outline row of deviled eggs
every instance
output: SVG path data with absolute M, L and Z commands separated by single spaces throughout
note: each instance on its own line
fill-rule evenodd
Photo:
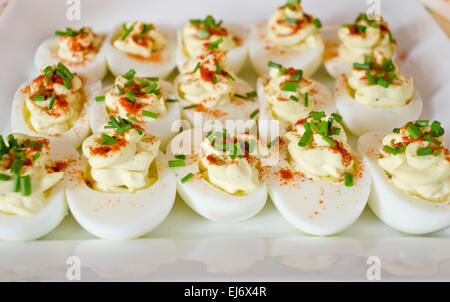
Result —
M 337 78 L 335 100 L 325 86 L 307 77 L 321 64 L 324 44 L 319 32 L 320 20 L 302 12 L 299 1 L 288 1 L 263 25 L 257 26 L 247 42 L 240 29 L 234 33 L 209 16 L 203 20 L 192 19 L 180 33 L 176 55 L 180 71 L 173 85 L 161 79 L 169 74 L 175 65 L 172 50 L 177 47 L 162 30 L 158 31 L 154 25 L 136 22 L 124 24 L 108 38 L 95 34 L 88 28 L 58 32 L 59 40 L 46 41 L 38 49 L 35 62 L 43 67 L 39 76 L 19 89 L 13 102 L 12 129 L 16 134 L 8 136 L 7 142 L 0 141 L 2 157 L 2 197 L 0 201 L 0 239 L 25 240 L 41 237 L 57 226 L 67 212 L 64 194 L 75 219 L 87 230 L 100 238 L 123 239 L 139 237 L 156 227 L 170 212 L 177 191 L 190 207 L 202 216 L 215 221 L 232 221 L 246 219 L 258 213 L 264 206 L 268 195 L 285 218 L 300 230 L 315 235 L 332 235 L 351 225 L 363 211 L 374 183 L 369 206 L 384 223 L 404 232 L 420 234 L 435 231 L 449 226 L 450 164 L 440 123 L 417 119 L 421 114 L 422 102 L 410 79 L 401 74 L 393 61 L 395 43 L 385 21 L 362 14 L 351 24 L 344 25 L 338 34 L 342 42 L 334 55 L 324 58 L 325 67 Z M 257 91 L 236 76 L 246 58 L 247 50 L 245 45 L 249 46 L 253 66 L 261 75 L 257 83 Z M 231 129 L 214 125 L 238 120 L 249 121 L 247 130 L 236 133 Z M 105 57 L 111 72 L 117 76 L 113 85 L 102 89 L 100 80 L 106 72 Z M 362 157 L 352 150 L 343 125 L 354 134 L 361 135 L 357 149 Z M 186 130 L 173 137 L 184 124 L 195 125 L 198 115 L 202 120 L 201 127 Z M 272 138 L 273 127 L 279 130 Z M 76 149 L 81 146 L 81 156 Z

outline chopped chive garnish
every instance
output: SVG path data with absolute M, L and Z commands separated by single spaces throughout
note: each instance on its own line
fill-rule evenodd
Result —
M 137 93 L 135 92 L 137 91 L 129 90 L 125 92 L 124 97 L 129 101 L 133 103 L 137 102 L 136 101 L 136 98 L 133 96 Z
M 105 96 L 99 96 L 95 97 L 96 102 L 100 102 L 105 100 Z
M 336 113 L 333 113 L 331 114 L 332 116 L 336 121 L 336 122 L 340 123 L 342 120 L 342 116 L 340 116 L 340 115 Z
M 213 79 L 213 83 L 216 84 L 217 82 L 217 78 L 214 74 Z
M 186 160 L 186 155 L 181 154 L 177 154 L 176 153 L 175 158 L 184 160 L 185 158 Z
M 0 174 L 0 180 L 2 181 L 6 181 L 11 179 L 11 176 L 6 174 L 2 174 L 4 173 Z
M 194 175 L 191 173 L 189 173 L 181 179 L 181 182 L 184 183 L 190 180 Z
M 285 17 L 285 21 L 292 24 L 297 25 L 298 21 L 294 18 L 289 17 Z
M 135 83 L 134 79 L 131 79 L 127 81 L 124 85 L 124 87 L 128 87 L 134 84 L 135 84 Z
M 200 19 L 191 19 L 189 20 L 190 24 L 198 24 L 202 22 L 202 20 Z
M 36 152 L 33 156 L 33 161 L 37 160 L 40 156 L 42 154 L 40 152 Z
M 327 142 L 330 146 L 335 147 L 336 147 L 337 143 L 336 145 L 336 142 L 329 138 L 329 137 L 322 135 L 322 139 Z
M 352 187 L 353 186 L 354 182 L 353 180 L 354 176 L 352 173 L 348 172 L 346 172 L 345 175 L 344 180 L 345 186 L 350 187 Z
M 322 111 L 320 112 L 313 112 L 309 113 L 309 117 L 312 117 L 314 120 L 318 120 L 324 117 L 325 115 L 326 114 Z
M 427 127 L 429 123 L 429 121 L 427 120 L 418 120 L 415 122 L 415 126 L 420 127 Z
M 419 130 L 412 122 L 408 122 L 410 123 L 407 123 L 407 129 L 406 129 L 412 138 L 415 139 L 419 138 L 421 135 Z
M 393 37 L 391 32 L 389 32 L 388 35 L 389 39 L 389 43 L 393 44 L 391 43 L 395 42 L 393 41 Z
M 138 120 L 132 115 L 128 113 L 126 115 L 128 118 L 136 123 L 140 123 L 140 121 Z
M 309 97 L 308 92 L 306 92 L 304 96 L 304 107 L 308 107 L 309 99 L 308 101 Z
M 49 100 L 48 110 L 51 110 L 53 107 L 56 97 L 53 95 L 52 94 L 50 101 Z
M 201 28 L 201 29 L 198 30 L 199 35 L 202 37 L 207 38 L 211 36 L 211 34 L 207 31 Z
M 183 107 L 183 111 L 184 110 L 195 108 L 197 107 L 196 103 L 195 105 L 192 105 Z
M 118 140 L 115 138 L 108 135 L 104 133 L 102 133 L 101 136 L 102 139 L 101 144 L 103 145 L 112 144 L 116 144 Z
M 332 127 L 331 132 L 331 133 L 329 134 L 338 136 L 340 134 L 341 130 L 341 128 L 336 127 Z
M 21 192 L 23 196 L 27 196 L 31 195 L 31 180 L 30 175 L 26 175 L 21 177 L 20 178 L 20 182 Z
M 193 71 L 194 74 L 199 68 L 201 64 L 202 63 L 198 62 L 195 67 Z
M 442 150 L 438 149 L 432 154 L 435 156 L 440 156 L 438 155 L 442 152 L 440 151 Z
M 285 91 L 296 92 L 298 87 L 298 83 L 294 82 L 284 82 L 282 86 L 282 90 Z
M 312 21 L 316 28 L 321 28 L 322 26 L 322 24 L 320 20 L 316 18 L 314 19 L 312 20 L 314 21 Z
M 219 38 L 218 39 L 214 41 L 209 44 L 208 49 L 212 50 L 218 48 L 220 43 L 224 42 L 223 41 L 223 38 L 221 37 Z
M 168 161 L 169 167 L 182 167 L 186 165 L 184 160 L 170 160 Z
M 78 32 L 69 27 L 68 26 L 64 32 L 62 31 L 55 31 L 55 35 L 65 35 L 73 37 L 79 34 L 78 33 Z
M 353 68 L 358 69 L 366 69 L 364 70 L 370 69 L 370 65 L 366 64 L 353 63 Z
M 258 115 L 259 111 L 259 109 L 257 109 L 251 113 L 249 117 L 252 119 L 257 115 Z
M 365 74 L 370 84 L 372 85 L 376 84 L 376 82 L 374 78 L 373 77 L 370 72 L 367 71 Z
M 394 148 L 386 145 L 382 148 L 386 151 L 394 155 L 395 155 L 399 152 L 398 151 L 396 148 Z
M 252 97 L 256 97 L 257 96 L 257 92 L 255 91 L 249 91 L 251 92 L 247 92 L 246 95 L 247 97 L 251 98 Z
M 399 134 L 400 132 L 400 128 L 394 128 L 393 131 L 393 133 Z
M 387 80 L 383 79 L 378 79 L 377 81 L 377 85 L 381 86 L 385 88 L 388 88 L 390 84 Z
M 301 138 L 298 143 L 298 146 L 302 147 L 306 147 L 311 139 L 313 135 L 313 132 L 310 130 L 306 130 L 303 134 Z
M 221 68 L 219 64 L 217 64 L 215 65 L 216 71 L 217 74 L 221 74 Z
M 121 40 L 125 40 L 131 32 L 133 30 L 134 26 L 135 25 L 132 25 L 128 28 L 127 29 L 125 22 L 123 25 L 122 23 L 122 28 L 124 32 L 124 33 L 121 38 Z
M 282 68 L 282 65 L 274 62 L 273 61 L 269 61 L 268 64 L 269 67 L 275 68 L 279 69 Z
M 17 173 L 15 174 L 14 175 L 13 188 L 13 192 L 18 192 L 20 188 L 20 180 L 21 178 L 19 174 Z
M 21 169 L 22 169 L 23 163 L 22 159 L 19 158 L 15 158 L 12 163 L 10 169 L 12 173 L 20 173 Z
M 143 117 L 144 116 L 149 117 L 155 119 L 157 119 L 157 115 L 156 113 L 144 110 L 142 112 Z
M 123 94 L 124 92 L 122 88 L 121 88 L 119 84 L 116 84 L 116 87 L 120 94 Z
M 444 130 L 441 126 L 441 123 L 438 121 L 433 121 L 432 125 L 431 123 L 430 133 L 432 136 L 437 137 L 442 136 L 444 134 Z
M 178 99 L 166 99 L 165 101 L 168 103 L 173 103 L 178 102 Z
M 419 149 L 418 148 L 416 152 L 417 156 L 423 156 L 432 154 L 433 150 L 434 149 L 427 147 L 429 148 L 423 148 Z
M 70 90 L 71 89 L 71 85 L 70 80 L 64 77 L 63 80 L 65 88 Z
M 34 101 L 43 101 L 45 100 L 45 96 L 43 95 L 34 95 L 33 98 Z
M 291 94 L 290 99 L 296 102 L 299 102 L 299 99 L 293 95 L 292 96 Z

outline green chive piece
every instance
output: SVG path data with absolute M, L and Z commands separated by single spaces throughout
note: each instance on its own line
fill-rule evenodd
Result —
M 275 68 L 279 69 L 282 68 L 282 65 L 274 62 L 273 61 L 269 61 L 268 64 L 269 67 Z
M 51 110 L 53 107 L 56 97 L 53 95 L 52 94 L 50 101 L 49 100 L 48 110 Z
M 40 152 L 36 152 L 33 156 L 33 161 L 37 160 L 40 156 L 42 154 Z
M 120 94 L 123 94 L 124 92 L 122 88 L 121 88 L 119 84 L 116 84 L 116 87 Z
M 332 116 L 336 121 L 336 122 L 340 123 L 342 120 L 342 116 L 336 113 L 333 113 L 331 114 Z
M 296 92 L 298 87 L 298 83 L 296 82 L 284 82 L 282 86 L 282 90 L 285 91 Z
M 181 182 L 184 183 L 190 180 L 194 175 L 191 173 L 189 173 L 181 179 Z
M 135 92 L 137 91 L 130 90 L 126 91 L 124 95 L 127 100 L 133 103 L 137 102 L 136 101 L 136 98 L 133 96 L 137 93 Z
M 20 189 L 20 180 L 21 178 L 19 174 L 17 173 L 15 174 L 14 175 L 13 188 L 13 192 L 18 192 Z
M 100 102 L 105 100 L 105 96 L 99 96 L 95 97 L 96 102 Z
M 199 105 L 194 104 L 196 105 L 192 105 L 183 107 L 183 110 L 192 109 L 197 107 Z
M 394 128 L 393 131 L 393 133 L 399 134 L 400 132 L 400 128 Z
M 418 120 L 415 122 L 415 126 L 420 127 L 427 127 L 429 123 L 429 120 Z
M 417 156 L 424 156 L 432 154 L 433 150 L 434 149 L 427 147 L 429 148 L 423 148 L 419 149 L 418 148 L 416 152 Z
M 309 99 L 309 95 L 307 91 L 304 96 L 304 107 L 308 107 L 309 100 L 307 99 Z
M 294 25 L 297 25 L 298 21 L 294 18 L 289 17 L 285 17 L 285 21 Z
M 358 69 L 363 69 L 365 70 L 370 69 L 370 65 L 366 64 L 353 63 L 353 68 Z
M 198 62 L 195 67 L 193 71 L 193 73 L 197 73 L 196 72 L 199 68 L 201 64 L 202 63 Z
M 298 143 L 298 146 L 302 147 L 306 147 L 311 139 L 313 135 L 313 132 L 310 130 L 306 130 L 303 134 L 301 138 Z
M 220 43 L 224 42 L 223 41 L 223 38 L 221 37 L 219 38 L 218 39 L 214 41 L 209 44 L 208 49 L 212 50 L 218 48 Z
M 116 144 L 118 140 L 115 138 L 108 135 L 104 133 L 102 133 L 101 136 L 102 139 L 101 144 L 104 145 L 111 143 L 112 144 Z
M 157 115 L 156 113 L 144 110 L 142 112 L 143 117 L 144 116 L 149 117 L 155 119 L 157 119 Z
M 186 160 L 186 155 L 181 154 L 177 154 L 176 153 L 175 158 L 184 160 L 185 158 Z
M 373 85 L 377 83 L 373 77 L 370 72 L 367 71 L 365 74 L 370 84 Z
M 337 143 L 336 145 L 336 142 L 329 138 L 329 137 L 322 135 L 322 139 L 327 142 L 330 146 L 335 147 L 336 147 Z
M 441 150 L 440 149 L 436 150 L 433 154 L 435 156 L 439 156 L 441 152 Z
M 182 167 L 186 165 L 184 160 L 170 160 L 168 161 L 169 167 Z
M 316 18 L 314 19 L 312 20 L 314 21 L 312 21 L 316 28 L 321 28 L 322 26 L 322 24 L 320 20 Z
M 259 109 L 257 109 L 251 113 L 249 117 L 252 119 L 257 115 L 259 114 Z
M 207 31 L 201 28 L 198 31 L 199 35 L 204 38 L 207 38 L 211 36 L 211 34 Z
M 140 121 L 135 118 L 135 117 L 128 113 L 126 115 L 128 118 L 136 123 L 140 123 Z
M 350 187 L 352 187 L 354 184 L 354 175 L 352 173 L 348 172 L 346 172 L 345 175 L 344 180 L 345 186 Z
M 213 83 L 216 84 L 217 82 L 217 78 L 214 74 L 213 79 Z
M 26 175 L 21 177 L 20 178 L 20 182 L 21 192 L 23 196 L 27 196 L 31 195 L 31 180 L 30 175 Z
M 377 81 L 377 85 L 381 86 L 385 88 L 388 88 L 390 84 L 387 80 L 382 79 L 378 79 Z
M 292 96 L 291 94 L 290 99 L 296 102 L 299 102 L 299 99 L 293 95 Z
M 11 179 L 11 176 L 6 174 L 0 174 L 0 180 L 2 181 L 6 181 Z
M 431 123 L 430 134 L 435 137 L 439 137 L 443 135 L 445 131 L 444 130 L 441 126 L 441 123 L 438 121 L 433 121 L 432 125 Z
M 398 154 L 398 150 L 395 148 L 394 148 L 386 145 L 382 148 L 386 151 L 394 155 L 397 155 Z
M 393 37 L 391 32 L 389 32 L 388 35 L 389 39 L 389 43 L 392 43 L 390 44 L 394 43 Z
M 309 113 L 309 117 L 312 117 L 314 120 L 318 120 L 324 117 L 325 115 L 326 114 L 322 111 L 320 112 L 313 112 Z
M 165 99 L 166 103 L 173 103 L 178 102 L 178 99 L 166 99 L 166 101 Z
M 407 124 L 407 129 L 406 129 L 410 135 L 412 139 L 418 139 L 421 135 L 421 134 L 418 128 L 411 122 L 410 122 L 408 123 Z
M 34 95 L 33 98 L 34 101 L 43 101 L 45 100 L 45 96 L 43 95 Z

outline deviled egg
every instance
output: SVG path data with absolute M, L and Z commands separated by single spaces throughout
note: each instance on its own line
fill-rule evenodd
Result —
M 257 81 L 257 92 L 259 100 L 260 112 L 258 121 L 259 135 L 262 139 L 269 142 L 276 138 L 270 133 L 272 126 L 272 121 L 278 121 L 279 131 L 281 135 L 290 124 L 308 116 L 309 112 L 314 111 L 324 111 L 329 114 L 336 111 L 332 95 L 326 87 L 318 82 L 303 75 L 302 69 L 286 68 L 275 62 L 269 61 L 267 66 L 271 67 L 269 74 L 260 76 Z
M 64 193 L 64 169 L 70 161 L 78 159 L 78 153 L 73 147 L 60 140 L 51 140 L 41 137 L 33 137 L 17 133 L 8 135 L 6 143 L 0 135 L 0 151 L 1 155 L 0 166 L 0 239 L 5 240 L 32 240 L 44 236 L 58 226 L 68 212 Z
M 60 62 L 67 66 L 72 71 L 89 78 L 101 80 L 107 74 L 107 69 L 105 53 L 103 45 L 107 35 L 94 33 L 90 27 L 83 27 L 77 30 L 67 27 L 65 31 L 55 31 L 56 37 L 51 38 L 44 41 L 40 44 L 36 51 L 34 59 L 36 68 L 39 70 L 43 67 L 49 65 L 55 65 Z
M 301 231 L 314 235 L 330 235 L 341 231 L 348 227 L 359 217 L 366 205 L 369 195 L 371 182 L 370 175 L 356 155 L 352 151 L 351 147 L 348 143 L 346 134 L 340 123 L 342 119 L 338 114 L 334 113 L 327 115 L 323 112 L 311 112 L 308 117 L 297 121 L 294 129 L 290 130 L 280 139 L 279 150 L 279 163 L 272 167 L 268 183 L 270 196 L 276 207 L 286 220 Z
M 212 16 L 208 15 L 205 19 L 192 19 L 177 33 L 178 43 L 176 56 L 178 69 L 182 71 L 184 63 L 189 60 L 203 53 L 209 44 L 221 38 L 222 42 L 218 47 L 220 51 L 226 53 L 230 70 L 236 74 L 240 72 L 246 60 L 248 51 L 247 42 L 248 31 L 245 27 L 236 25 L 227 25 L 226 27 L 222 25 L 222 20 L 216 21 Z
M 308 14 L 304 13 L 299 0 L 288 0 L 286 4 L 278 8 L 268 21 L 259 24 L 253 27 L 250 33 L 249 44 L 249 52 L 251 61 L 256 72 L 261 75 L 269 72 L 267 61 L 275 61 L 283 65 L 290 66 L 297 69 L 302 69 L 306 76 L 310 76 L 320 67 L 325 46 L 323 38 L 320 32 L 322 25 L 320 20 Z
M 14 96 L 11 121 L 11 127 L 14 132 L 18 132 L 30 135 L 39 135 L 47 137 L 53 137 L 62 138 L 68 141 L 73 147 L 78 147 L 90 131 L 88 115 L 88 111 L 94 100 L 94 96 L 101 87 L 100 80 L 92 81 L 77 74 L 71 73 L 67 67 L 60 62 L 56 65 L 49 65 L 43 68 L 39 76 L 33 80 L 22 84 Z
M 265 205 L 267 198 L 267 187 L 262 180 L 261 165 L 261 156 L 267 153 L 267 149 L 256 136 L 246 133 L 238 134 L 231 136 L 226 130 L 207 133 L 205 139 L 196 140 L 195 132 L 202 129 L 189 129 L 175 136 L 166 150 L 169 158 L 169 164 L 173 169 L 177 182 L 177 189 L 179 194 L 188 205 L 201 216 L 214 221 L 240 221 L 256 215 Z
M 137 21 L 124 23 L 114 29 L 106 44 L 106 57 L 109 68 L 116 77 L 126 73 L 130 69 L 136 70 L 137 76 L 146 77 L 159 77 L 164 78 L 168 76 L 176 66 L 176 60 L 175 56 L 176 46 L 176 38 L 174 33 L 169 29 L 162 26 Z
M 259 112 L 257 103 L 255 100 L 256 93 L 250 85 L 244 81 L 238 78 L 228 69 L 226 54 L 217 50 L 223 40 L 219 39 L 209 44 L 208 51 L 189 60 L 184 64 L 181 74 L 176 77 L 174 84 L 175 84 L 182 108 L 181 113 L 184 118 L 194 125 L 194 115 L 200 114 L 204 122 L 217 120 L 221 122 L 228 120 L 242 120 L 255 119 Z
M 387 23 L 379 15 L 366 14 L 360 13 L 353 24 L 343 24 L 338 31 L 337 35 L 341 45 L 327 44 L 324 56 L 324 64 L 329 74 L 336 78 L 343 74 L 349 73 L 352 69 L 354 62 L 363 61 L 366 55 L 376 54 L 387 59 L 393 59 L 396 46 L 396 42 L 393 38 L 392 34 Z
M 159 151 L 160 141 L 158 137 L 144 132 L 143 128 L 129 120 L 118 117 L 110 116 L 110 122 L 102 127 L 96 132 L 85 140 L 82 145 L 83 157 L 69 168 L 70 180 L 66 192 L 70 210 L 77 221 L 89 232 L 99 237 L 107 239 L 129 239 L 141 236 L 158 226 L 167 216 L 171 209 L 175 199 L 176 191 L 175 179 L 167 164 L 167 160 L 164 154 Z
M 418 120 L 406 123 L 402 128 L 396 128 L 387 134 L 380 132 L 370 132 L 361 137 L 358 142 L 359 151 L 367 160 L 374 184 L 372 195 L 369 201 L 369 205 L 373 212 L 386 224 L 400 231 L 413 234 L 423 234 L 433 232 L 450 226 L 450 155 L 443 138 L 444 130 L 438 120 L 431 123 L 427 120 Z
M 98 129 L 109 121 L 111 115 L 117 117 L 119 116 L 125 119 L 131 119 L 145 129 L 146 132 L 154 134 L 160 139 L 163 150 L 174 134 L 171 128 L 174 123 L 180 119 L 180 110 L 177 104 L 176 91 L 172 84 L 156 77 L 135 77 L 136 72 L 131 69 L 125 74 L 117 77 L 113 85 L 100 91 L 100 95 L 96 97 L 96 101 L 93 105 L 90 114 L 90 121 L 92 129 Z
M 335 90 L 335 99 L 338 112 L 343 116 L 345 125 L 353 134 L 359 136 L 370 131 L 389 131 L 399 124 L 405 123 L 409 120 L 417 119 L 420 115 L 422 111 L 422 100 L 417 90 L 415 89 L 412 78 L 408 78 L 399 72 L 397 67 L 391 60 L 376 54 L 370 55 L 366 55 L 363 61 L 357 62 L 353 64 L 353 68 L 348 76 L 343 74 L 337 79 Z

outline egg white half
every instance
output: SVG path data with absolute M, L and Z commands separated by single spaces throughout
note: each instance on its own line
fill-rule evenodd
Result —
M 60 138 L 65 140 L 76 148 L 80 146 L 83 140 L 87 137 L 91 130 L 89 122 L 89 113 L 91 106 L 95 103 L 94 99 L 101 87 L 101 81 L 97 80 L 94 81 L 89 79 L 83 78 L 83 83 L 84 103 L 78 119 L 72 128 L 65 132 L 60 134 L 51 135 L 37 132 L 29 126 L 24 117 L 26 106 L 25 102 L 26 98 L 26 94 L 24 92 L 25 87 L 31 84 L 32 80 L 21 85 L 15 94 L 12 107 L 11 120 L 11 126 L 12 132 L 16 132 L 26 134 L 32 136 L 39 136 L 49 138 Z
M 200 177 L 199 160 L 201 149 L 200 145 L 201 141 L 196 145 L 193 128 L 176 135 L 167 148 L 166 152 L 169 159 L 175 160 L 173 150 L 177 150 L 179 144 L 183 143 L 193 142 L 193 155 L 187 156 L 185 161 L 186 166 L 172 168 L 177 180 L 177 192 L 190 207 L 200 215 L 212 221 L 241 221 L 249 218 L 257 214 L 265 205 L 267 198 L 267 187 L 263 182 L 253 193 L 246 195 L 231 195 L 213 185 L 204 178 Z M 182 184 L 181 179 L 191 172 L 195 176 L 188 181 Z
M 349 93 L 346 75 L 342 75 L 336 80 L 335 93 L 335 99 L 338 112 L 343 118 L 343 122 L 347 129 L 354 135 L 359 136 L 371 131 L 375 131 L 390 132 L 394 128 L 400 125 L 406 124 L 409 120 L 417 120 L 420 116 L 422 112 L 423 102 L 419 93 L 416 88 L 410 102 L 403 106 L 385 108 L 368 106 L 357 102 L 354 99 Z
M 0 240 L 20 241 L 33 240 L 41 237 L 49 233 L 57 227 L 67 214 L 68 212 L 65 195 L 65 183 L 69 179 L 66 172 L 64 178 L 52 188 L 48 198 L 48 202 L 46 206 L 34 215 L 25 216 L 9 215 L 0 213 Z M 75 161 L 79 156 L 78 152 L 64 141 L 57 139 L 50 139 L 50 160 L 55 161 L 62 161 L 66 162 Z
M 274 45 L 267 40 L 267 23 L 264 22 L 251 28 L 249 39 L 249 53 L 252 64 L 256 72 L 260 75 L 268 73 L 270 68 L 267 65 L 269 61 L 273 61 L 284 66 L 288 66 L 299 69 L 302 69 L 305 75 L 308 76 L 312 75 L 320 66 L 322 62 L 322 56 L 325 48 L 324 43 L 319 44 L 317 48 L 308 49 L 300 52 L 298 51 L 280 48 Z
M 69 171 L 70 181 L 66 190 L 68 204 L 73 215 L 80 225 L 95 236 L 105 239 L 120 240 L 137 238 L 149 232 L 158 226 L 168 215 L 173 205 L 176 194 L 176 188 L 174 176 L 167 163 L 167 157 L 161 151 L 155 159 L 159 179 L 151 186 L 132 193 L 107 193 L 94 190 L 87 185 L 84 179 L 84 168 L 88 161 L 84 158 L 73 165 Z
M 229 70 L 233 72 L 234 74 L 238 74 L 242 69 L 246 61 L 248 52 L 248 28 L 240 25 L 231 24 L 226 26 L 227 29 L 232 36 L 239 38 L 241 44 L 234 48 L 230 50 L 226 53 L 227 62 Z M 181 71 L 183 66 L 190 57 L 186 53 L 183 48 L 182 33 L 182 28 L 177 31 L 177 39 L 178 43 L 176 51 L 176 59 L 178 70 Z
M 257 81 L 257 91 L 260 111 L 258 121 L 259 137 L 267 143 L 272 141 L 278 136 L 282 136 L 286 132 L 286 128 L 289 124 L 288 122 L 280 121 L 274 119 L 271 108 L 266 98 L 264 85 L 268 84 L 269 78 L 265 75 L 259 77 Z M 310 81 L 314 82 L 315 87 L 309 92 L 310 100 L 314 100 L 314 107 L 311 107 L 313 111 L 323 111 L 327 114 L 330 114 L 336 111 L 335 103 L 331 93 L 323 84 L 311 79 Z M 270 131 L 274 127 L 278 127 L 280 133 L 276 135 Z
M 116 77 L 124 74 L 131 69 L 135 69 L 137 77 L 155 77 L 166 78 L 176 66 L 176 59 L 175 55 L 177 43 L 176 39 L 176 35 L 172 29 L 163 26 L 157 25 L 157 30 L 163 34 L 166 39 L 166 44 L 163 49 L 153 53 L 150 59 L 140 60 L 126 54 L 115 48 L 112 44 L 117 37 L 121 29 L 121 25 L 118 25 L 108 37 L 105 42 L 106 57 L 109 69 Z
M 374 186 L 372 192 L 368 205 L 380 220 L 393 228 L 406 233 L 415 234 L 424 234 L 433 232 L 450 226 L 450 201 L 438 202 L 433 202 L 427 201 L 409 194 L 396 187 L 389 178 L 385 171 L 379 166 L 378 161 L 379 148 L 382 144 L 382 139 L 386 134 L 382 132 L 370 132 L 360 137 L 358 143 L 358 150 L 365 158 L 372 177 Z
M 225 122 L 228 120 L 239 120 L 246 121 L 250 119 L 250 116 L 259 106 L 256 98 L 252 101 L 247 100 L 235 97 L 229 104 L 212 108 L 206 108 L 206 112 L 198 112 L 198 109 L 194 108 L 188 109 L 183 109 L 183 108 L 194 104 L 184 100 L 180 95 L 179 86 L 179 81 L 180 75 L 178 75 L 174 82 L 174 84 L 177 90 L 177 98 L 181 100 L 180 105 L 181 113 L 182 117 L 188 121 L 192 125 L 196 126 L 194 122 L 194 115 L 200 113 L 202 117 L 202 122 L 213 121 L 219 121 L 225 126 Z M 248 83 L 241 79 L 236 78 L 234 83 L 238 94 L 245 96 L 247 92 L 255 91 Z
M 295 173 L 295 171 L 290 165 L 287 159 L 287 146 L 280 146 L 280 160 L 278 164 L 272 168 L 268 182 L 269 190 L 269 195 L 276 207 L 283 217 L 295 227 L 304 232 L 313 235 L 325 236 L 334 234 L 343 230 L 355 222 L 362 212 L 365 207 L 369 196 L 371 184 L 371 180 L 369 172 L 364 167 L 357 172 L 354 178 L 354 185 L 347 188 L 343 182 L 335 183 L 327 181 L 314 181 Z M 287 180 L 280 176 L 280 171 L 289 171 L 294 175 L 292 179 Z
M 104 78 L 108 70 L 107 68 L 105 51 L 106 37 L 96 56 L 93 61 L 89 61 L 83 64 L 68 64 L 63 62 L 71 71 L 94 80 L 100 80 Z M 36 68 L 39 70 L 44 66 L 51 64 L 54 65 L 61 61 L 57 54 L 59 42 L 59 37 L 54 37 L 43 41 L 38 47 L 35 53 L 34 60 Z
M 167 102 L 167 113 L 164 117 L 156 119 L 150 122 L 140 125 L 144 127 L 145 131 L 159 137 L 161 143 L 159 147 L 163 150 L 172 137 L 177 133 L 178 128 L 176 132 L 172 131 L 172 125 L 174 125 L 176 121 L 180 120 L 180 111 L 178 103 Z M 101 101 L 102 102 L 94 102 L 91 108 L 89 115 L 90 124 L 93 130 L 96 131 L 102 126 L 108 123 L 110 114 L 107 112 L 105 102 Z M 161 91 L 165 99 L 172 99 L 176 98 L 176 92 L 173 85 L 163 80 L 158 80 L 161 90 Z M 99 95 L 104 95 L 114 87 L 110 86 L 103 89 L 99 92 Z

